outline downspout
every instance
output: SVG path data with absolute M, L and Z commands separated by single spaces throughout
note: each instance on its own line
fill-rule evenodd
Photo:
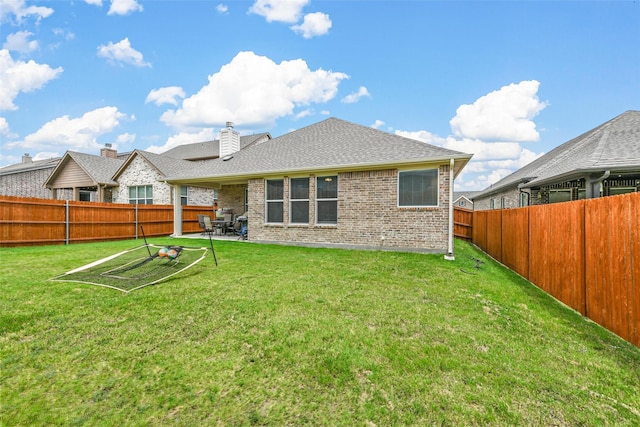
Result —
M 454 249 L 454 210 L 453 206 L 454 190 L 454 158 L 450 159 L 449 190 L 449 215 L 448 246 L 447 253 L 444 258 L 451 261 L 455 260 Z
M 606 170 L 603 175 L 595 180 L 590 182 L 590 187 L 589 189 L 591 194 L 589 194 L 587 198 L 597 198 L 593 196 L 595 192 L 594 190 L 596 185 L 607 179 L 610 175 L 610 170 Z M 599 195 L 596 197 L 600 197 Z

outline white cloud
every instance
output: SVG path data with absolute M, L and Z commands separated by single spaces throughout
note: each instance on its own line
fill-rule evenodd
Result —
M 147 96 L 145 103 L 153 102 L 157 105 L 167 104 L 178 105 L 178 100 L 175 98 L 185 98 L 186 94 L 182 88 L 177 86 L 170 86 L 151 90 Z
M 358 91 L 359 92 L 352 93 L 344 97 L 341 101 L 343 103 L 356 103 L 363 97 L 369 97 L 371 96 L 366 87 L 362 86 L 361 86 Z
M 103 3 L 102 4 L 102 0 L 85 0 L 86 3 L 92 5 L 100 6 L 101 7 Z
M 256 0 L 249 10 L 249 13 L 253 13 L 264 17 L 267 22 L 275 22 L 294 23 L 298 22 L 302 14 L 302 10 L 309 2 L 309 0 Z
M 33 160 L 35 161 L 44 160 L 61 157 L 61 156 L 62 155 L 57 152 L 40 152 L 33 156 Z
M 135 12 L 141 12 L 144 8 L 135 0 L 112 0 L 108 15 L 126 15 Z
M 385 122 L 380 120 L 376 120 L 371 126 L 372 128 L 377 129 L 378 129 L 385 124 Z
M 22 53 L 28 53 L 32 51 L 37 50 L 39 46 L 37 41 L 28 39 L 34 34 L 28 31 L 20 31 L 15 33 L 8 35 L 6 41 L 3 45 L 3 49 L 14 51 Z
M 309 39 L 309 38 L 326 34 L 332 26 L 332 22 L 328 14 L 316 12 L 305 15 L 302 24 L 292 26 L 291 28 L 294 32 L 302 34 L 303 38 Z
M 228 6 L 224 4 L 218 4 L 216 7 L 217 12 L 221 14 L 227 14 L 228 10 Z
M 129 145 L 136 141 L 136 134 L 126 133 L 124 133 L 119 135 L 116 139 L 116 143 L 119 145 Z
M 472 105 L 461 105 L 457 110 L 457 114 L 450 122 L 453 133 L 458 137 L 498 141 L 536 141 L 540 138 L 532 119 L 543 109 L 547 106 L 547 102 L 540 102 L 537 96 L 539 81 L 531 80 L 505 86 L 478 99 Z
M 480 98 L 470 105 L 462 105 L 457 110 L 457 114 L 450 122 L 453 135 L 442 137 L 424 130 L 416 131 L 396 131 L 396 134 L 445 148 L 474 155 L 471 160 L 456 180 L 456 188 L 481 190 L 519 169 L 544 154 L 531 151 L 522 147 L 521 142 L 538 140 L 539 136 L 533 119 L 548 103 L 539 101 L 537 95 L 539 81 L 524 81 L 519 83 L 505 86 Z
M 62 67 L 52 69 L 49 65 L 43 64 L 39 64 L 32 60 L 27 62 L 21 61 L 14 61 L 6 48 L 0 51 L 0 110 L 16 110 L 18 106 L 14 105 L 14 100 L 20 92 L 30 92 L 42 88 L 47 82 L 58 77 L 63 71 Z
M 7 144 L 10 147 L 37 148 L 49 147 L 53 144 L 62 146 L 72 150 L 92 150 L 103 146 L 95 140 L 100 136 L 112 132 L 119 124 L 121 119 L 125 118 L 124 114 L 118 111 L 117 107 L 104 107 L 85 113 L 82 117 L 72 118 L 66 115 L 55 119 L 45 124 L 36 132 L 26 136 L 24 140 Z
M 162 153 L 170 149 L 180 145 L 215 140 L 214 128 L 204 128 L 197 132 L 181 132 L 168 138 L 164 145 L 160 146 L 152 145 L 144 150 L 155 153 Z
M 26 6 L 26 0 L 2 0 L 0 3 L 0 22 L 10 21 L 12 17 L 15 17 L 15 23 L 21 23 L 24 18 L 34 16 L 38 22 L 41 18 L 45 18 L 53 14 L 54 10 L 50 8 L 41 6 Z
M 68 30 L 61 28 L 54 28 L 52 31 L 56 36 L 64 38 L 66 40 L 71 40 L 75 38 L 75 34 L 72 32 Z
M 218 72 L 209 76 L 208 83 L 195 94 L 183 100 L 181 108 L 167 111 L 160 117 L 163 122 L 174 127 L 199 126 L 217 126 L 231 120 L 239 126 L 259 125 L 266 126 L 273 123 L 277 118 L 294 114 L 295 107 L 327 102 L 336 96 L 340 81 L 349 78 L 347 74 L 319 69 L 312 71 L 303 59 L 284 61 L 278 64 L 264 56 L 259 56 L 252 52 L 240 52 Z
M 106 45 L 99 45 L 97 55 L 106 59 L 111 63 L 116 64 L 128 64 L 140 67 L 151 67 L 150 63 L 144 61 L 142 53 L 132 48 L 129 39 L 126 38 L 117 43 L 110 42 Z
M 11 135 L 11 133 L 9 125 L 5 117 L 0 117 L 0 135 L 7 136 Z

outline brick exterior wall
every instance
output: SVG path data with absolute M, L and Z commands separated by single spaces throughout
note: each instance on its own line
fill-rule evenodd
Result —
M 113 189 L 113 203 L 129 203 L 129 186 L 153 185 L 153 204 L 172 204 L 173 202 L 170 185 L 160 181 L 164 177 L 141 156 L 136 156 L 118 178 L 119 187 Z M 213 206 L 214 198 L 214 189 L 195 187 L 188 187 L 187 196 L 189 205 L 202 206 Z
M 315 176 L 310 176 L 310 225 L 289 224 L 288 177 L 284 178 L 284 221 L 283 225 L 265 224 L 265 179 L 253 179 L 249 181 L 249 240 L 287 243 L 310 244 L 363 247 L 384 249 L 388 248 L 440 253 L 445 253 L 447 249 L 448 235 L 449 165 L 439 167 L 439 206 L 431 208 L 402 208 L 397 206 L 398 170 L 347 172 L 338 174 L 338 220 L 336 225 L 315 225 Z
M 516 208 L 520 207 L 520 196 L 521 192 L 518 188 L 514 188 L 485 197 L 473 199 L 473 209 L 478 211 L 491 209 L 491 199 L 494 199 L 494 209 L 501 209 L 502 207 L 501 201 L 504 196 L 505 208 Z
M 48 199 L 52 197 L 50 190 L 44 187 L 45 182 L 55 167 L 46 168 L 10 174 L 0 176 L 0 195 L 42 198 Z

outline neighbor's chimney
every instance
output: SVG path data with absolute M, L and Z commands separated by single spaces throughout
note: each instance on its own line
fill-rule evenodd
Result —
M 220 141 L 220 151 L 219 156 L 223 158 L 232 154 L 240 150 L 240 137 L 239 133 L 233 130 L 233 122 L 226 122 L 226 129 L 221 129 L 219 141 Z
M 22 157 L 22 162 L 23 164 L 27 163 L 31 163 L 33 162 L 33 158 L 31 157 L 29 153 L 25 153 Z
M 113 149 L 111 143 L 105 143 L 105 147 L 100 149 L 100 156 L 115 159 L 117 159 L 117 150 Z

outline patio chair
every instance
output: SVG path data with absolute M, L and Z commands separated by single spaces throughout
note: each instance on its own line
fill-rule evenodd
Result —
M 210 217 L 206 215 L 202 215 L 202 220 L 203 234 L 212 235 L 215 230 L 212 222 Z

